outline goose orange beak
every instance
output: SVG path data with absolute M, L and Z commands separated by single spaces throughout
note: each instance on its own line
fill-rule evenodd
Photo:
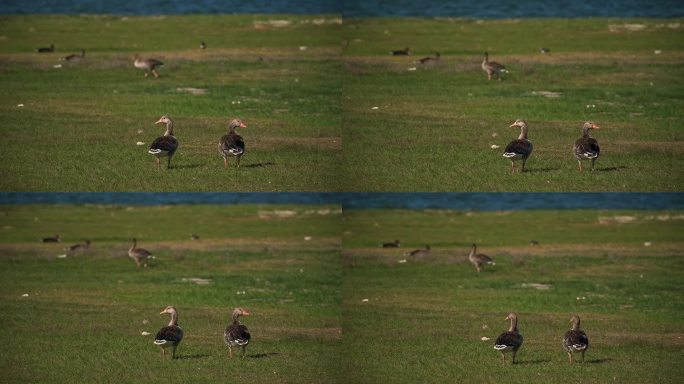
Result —
M 250 315 L 250 314 L 249 310 L 245 309 L 243 309 L 242 312 L 242 314 L 246 316 Z
M 158 124 L 163 123 L 163 122 L 161 119 L 159 120 L 153 124 L 156 124 L 154 125 Z
M 245 128 L 248 126 L 243 122 L 241 122 L 240 127 L 241 128 Z
M 594 124 L 592 124 L 592 129 L 600 129 L 600 127 L 598 125 Z

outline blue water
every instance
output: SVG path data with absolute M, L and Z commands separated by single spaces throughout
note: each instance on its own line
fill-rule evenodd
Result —
M 74 204 L 139 205 L 194 204 L 331 204 L 342 205 L 343 209 L 371 209 L 386 208 L 409 209 L 446 209 L 483 211 L 545 209 L 636 209 L 665 210 L 684 209 L 684 194 L 680 193 L 0 193 L 0 204 Z
M 684 16 L 684 0 L 606 0 L 602 1 L 558 0 L 467 0 L 285 0 L 257 1 L 235 0 L 145 0 L 131 1 L 109 0 L 1 0 L 0 5 L 0 14 L 21 14 L 44 13 L 73 14 L 129 14 L 136 15 L 181 14 L 287 13 L 294 14 L 341 14 L 346 17 L 399 16 L 495 18 L 552 17 L 654 17 L 664 18 Z

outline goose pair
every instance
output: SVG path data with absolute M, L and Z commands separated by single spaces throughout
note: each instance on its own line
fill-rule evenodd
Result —
M 153 344 L 161 347 L 161 355 L 164 359 L 166 348 L 172 348 L 172 359 L 175 358 L 175 353 L 178 346 L 183 338 L 183 330 L 178 324 L 178 314 L 177 309 L 173 306 L 167 306 L 159 315 L 167 314 L 171 314 L 171 319 L 168 325 L 160 329 L 156 335 Z M 240 323 L 239 317 L 249 315 L 249 310 L 241 308 L 235 308 L 232 315 L 233 322 L 227 326 L 224 332 L 224 340 L 229 349 L 230 359 L 233 356 L 232 351 L 232 347 L 242 347 L 242 355 L 244 358 L 247 345 L 250 343 L 251 336 L 246 326 Z
M 510 320 L 510 326 L 508 331 L 503 333 L 498 336 L 495 342 L 494 349 L 500 352 L 502 357 L 502 361 L 505 365 L 506 353 L 512 353 L 512 364 L 515 364 L 515 357 L 517 352 L 523 343 L 523 338 L 517 327 L 518 318 L 516 313 L 509 313 L 505 320 Z M 573 353 L 581 353 L 583 362 L 586 351 L 589 346 L 589 341 L 585 332 L 580 329 L 580 317 L 574 314 L 570 320 L 573 328 L 565 333 L 562 344 L 568 355 L 570 363 L 573 364 Z
M 528 138 L 528 125 L 524 120 L 518 119 L 509 127 L 519 127 L 521 131 L 518 139 L 511 141 L 507 146 L 504 152 L 503 157 L 510 160 L 512 173 L 515 173 L 515 161 L 522 160 L 521 172 L 524 172 L 526 162 L 533 150 L 532 142 Z M 573 149 L 573 153 L 578 162 L 579 167 L 579 171 L 582 171 L 582 161 L 591 160 L 591 170 L 594 171 L 594 165 L 600 154 L 600 147 L 596 139 L 592 138 L 588 131 L 592 129 L 600 129 L 594 122 L 585 122 L 582 129 L 583 133 L 582 137 L 576 140 Z
M 156 157 L 157 169 L 160 169 L 160 160 L 163 156 L 167 158 L 167 169 L 169 169 L 172 158 L 179 146 L 178 140 L 174 137 L 173 132 L 174 122 L 169 116 L 163 115 L 155 124 L 166 124 L 166 130 L 164 135 L 154 140 L 149 149 L 148 152 Z M 229 133 L 220 138 L 219 143 L 219 150 L 224 159 L 224 167 L 228 168 L 228 157 L 233 156 L 237 158 L 237 167 L 240 168 L 240 160 L 245 150 L 245 143 L 241 136 L 236 131 L 237 128 L 247 128 L 246 124 L 239 119 L 233 119 L 229 125 Z

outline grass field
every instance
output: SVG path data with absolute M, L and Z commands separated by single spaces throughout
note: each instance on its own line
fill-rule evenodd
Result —
M 0 167 L 0 191 L 336 191 L 341 147 L 341 108 L 340 19 L 335 16 L 171 16 L 147 17 L 86 16 L 42 16 L 0 17 L 0 114 L 3 161 Z M 154 169 L 154 158 L 146 152 L 151 142 L 165 130 L 152 124 L 166 113 L 175 120 L 174 134 L 181 144 L 169 172 Z M 219 138 L 226 133 L 230 119 L 240 116 L 249 127 L 240 131 L 248 146 L 240 169 L 225 169 L 217 148 Z M 158 79 L 145 79 L 141 70 L 134 68 L 132 58 L 135 53 L 165 61 Z M 74 62 L 58 61 L 61 57 L 86 49 L 86 59 Z M 36 48 L 55 44 L 56 53 L 36 54 Z M 202 39 L 208 45 L 206 50 L 198 49 Z
M 118 382 L 219 382 L 234 381 L 255 383 L 330 382 L 337 377 L 341 336 L 340 319 L 340 206 L 166 206 L 160 207 L 56 206 L 0 206 L 0 336 L 5 344 L 0 353 L 0 382 L 21 382 Z M 222 337 L 233 308 L 239 306 L 251 309 L 251 315 L 242 319 L 253 335 L 245 358 L 230 359 Z M 161 359 L 159 349 L 151 343 L 157 330 L 169 322 L 168 315 L 158 315 L 168 304 L 178 307 L 180 326 L 186 331 L 175 361 Z M 157 257 L 148 268 L 138 270 L 126 254 L 131 236 Z M 92 249 L 59 258 L 64 246 L 83 241 L 86 237 L 93 241 Z M 58 233 L 64 238 L 63 244 L 41 244 L 36 239 Z M 198 285 L 191 279 L 207 279 L 210 284 Z M 199 241 L 190 241 L 190 232 L 201 236 Z
M 684 290 L 681 283 L 684 275 L 681 232 L 684 228 L 682 212 L 614 211 L 556 211 L 482 212 L 375 210 L 345 212 L 343 244 L 343 360 L 348 382 L 365 383 L 467 382 L 472 383 L 681 383 L 684 339 Z M 497 335 L 509 328 L 504 318 L 511 310 L 519 313 L 519 328 L 525 340 L 514 366 L 502 365 L 499 353 L 492 348 Z M 570 315 L 578 314 L 591 341 L 585 363 L 570 365 L 561 346 L 562 335 L 570 328 Z M 493 257 L 497 264 L 478 274 L 466 258 L 473 242 L 480 246 L 478 251 Z M 417 261 L 402 254 L 425 244 L 432 245 L 433 253 Z M 401 239 L 401 249 L 379 249 L 378 243 Z M 540 245 L 529 245 L 535 239 Z
M 354 191 L 680 191 L 684 166 L 684 65 L 684 35 L 681 19 L 654 20 L 634 19 L 550 19 L 494 20 L 389 18 L 345 20 L 343 25 L 345 74 L 343 88 L 344 181 L 341 189 Z M 525 175 L 510 175 L 510 163 L 501 156 L 505 147 L 520 131 L 508 126 L 518 118 L 526 119 L 530 128 L 529 136 L 535 147 Z M 592 133 L 602 146 L 596 172 L 578 174 L 571 146 L 581 134 L 582 124 L 591 119 L 602 128 Z M 484 51 L 490 51 L 490 60 L 505 64 L 511 73 L 502 81 L 488 81 L 480 66 Z M 422 65 L 413 61 L 440 51 L 443 58 L 434 65 Z M 393 58 L 388 52 L 410 46 L 413 55 Z M 539 47 L 548 47 L 552 52 L 542 55 Z

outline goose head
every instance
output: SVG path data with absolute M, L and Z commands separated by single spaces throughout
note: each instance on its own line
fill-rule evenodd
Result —
M 231 121 L 229 125 L 229 129 L 241 128 L 245 128 L 247 127 L 245 123 L 240 119 L 236 118 Z

